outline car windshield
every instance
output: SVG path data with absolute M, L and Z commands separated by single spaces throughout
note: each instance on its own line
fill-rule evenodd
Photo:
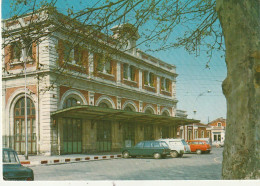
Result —
M 169 147 L 166 142 L 161 142 L 161 145 L 164 147 L 168 147 L 169 149 Z
M 188 145 L 185 140 L 181 140 L 183 145 Z
M 19 162 L 18 156 L 17 155 L 15 151 L 11 151 L 3 150 L 3 157 L 2 159 L 3 163 L 18 164 Z

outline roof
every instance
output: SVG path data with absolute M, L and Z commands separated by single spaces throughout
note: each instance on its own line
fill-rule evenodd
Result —
M 93 120 L 110 120 L 114 121 L 135 122 L 140 122 L 143 124 L 152 124 L 173 125 L 185 125 L 190 124 L 196 122 L 200 122 L 197 120 L 189 119 L 176 117 L 157 115 L 153 114 L 149 114 L 138 112 L 134 112 L 109 108 L 104 108 L 96 106 L 84 105 L 79 105 L 81 106 L 76 106 L 56 111 L 51 113 L 52 118 L 62 117 L 66 117 L 85 118 Z
M 226 119 L 225 119 L 221 117 L 219 118 L 218 118 L 210 122 L 209 122 L 208 126 L 209 125 L 216 122 L 220 121 L 221 122 L 226 122 Z

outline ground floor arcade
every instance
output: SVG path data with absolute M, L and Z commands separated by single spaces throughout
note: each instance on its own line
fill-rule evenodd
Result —
M 76 106 L 57 111 L 52 113 L 53 122 L 52 125 L 52 134 L 53 138 L 52 143 L 52 154 L 70 154 L 103 152 L 120 151 L 121 148 L 126 147 L 130 147 L 143 140 L 153 140 L 161 138 L 172 138 L 177 137 L 177 126 L 181 124 L 184 125 L 195 121 L 187 119 L 173 117 L 140 113 L 122 110 L 118 110 L 85 105 L 83 106 Z

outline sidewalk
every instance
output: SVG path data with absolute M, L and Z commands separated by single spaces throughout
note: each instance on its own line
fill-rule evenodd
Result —
M 47 156 L 41 155 L 29 156 L 27 160 L 26 161 L 24 155 L 18 155 L 19 158 L 22 165 L 26 166 L 30 166 L 49 165 L 59 164 L 72 163 L 85 162 L 90 161 L 105 160 L 109 160 L 114 159 L 121 158 L 121 153 L 112 153 L 108 154 L 102 154 L 95 155 L 91 154 L 91 155 L 85 154 L 81 154 L 61 155 Z

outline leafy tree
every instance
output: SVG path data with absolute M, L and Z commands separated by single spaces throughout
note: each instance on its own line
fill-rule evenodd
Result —
M 68 38 L 74 38 L 71 48 L 83 41 L 108 50 L 104 45 L 113 43 L 115 48 L 108 53 L 117 53 L 123 50 L 131 50 L 128 46 L 128 38 L 141 36 L 137 45 L 144 45 L 150 52 L 169 49 L 174 47 L 183 47 L 192 54 L 199 55 L 201 50 L 206 50 L 209 60 L 206 64 L 207 68 L 214 51 L 221 50 L 225 52 L 228 75 L 223 84 L 223 91 L 227 99 L 227 124 L 223 166 L 223 179 L 260 179 L 260 160 L 259 156 L 260 152 L 259 142 L 260 120 L 259 108 L 260 104 L 260 27 L 260 4 L 259 0 L 244 1 L 240 0 L 201 0 L 197 1 L 189 0 L 182 1 L 176 0 L 131 0 L 97 1 L 90 3 L 78 2 L 82 7 L 79 11 L 69 3 L 60 15 L 58 0 L 13 0 L 11 5 L 12 15 L 7 24 L 15 24 L 19 16 L 28 12 L 30 24 L 26 26 L 22 25 L 18 35 L 7 29 L 3 30 L 3 37 L 10 37 L 14 40 L 24 41 L 28 38 L 33 38 L 32 41 L 40 42 L 47 36 L 57 31 L 67 32 Z M 121 37 L 116 40 L 110 37 L 111 33 L 110 28 L 115 25 L 125 25 L 121 31 Z M 35 16 L 39 10 L 48 11 L 50 16 L 43 20 L 35 21 Z M 69 73 L 64 67 L 66 63 L 58 69 L 65 74 Z M 169 41 L 170 35 L 176 34 L 175 41 Z M 3 47 L 8 45 L 9 40 L 5 40 Z M 183 33 L 174 33 L 181 28 Z

